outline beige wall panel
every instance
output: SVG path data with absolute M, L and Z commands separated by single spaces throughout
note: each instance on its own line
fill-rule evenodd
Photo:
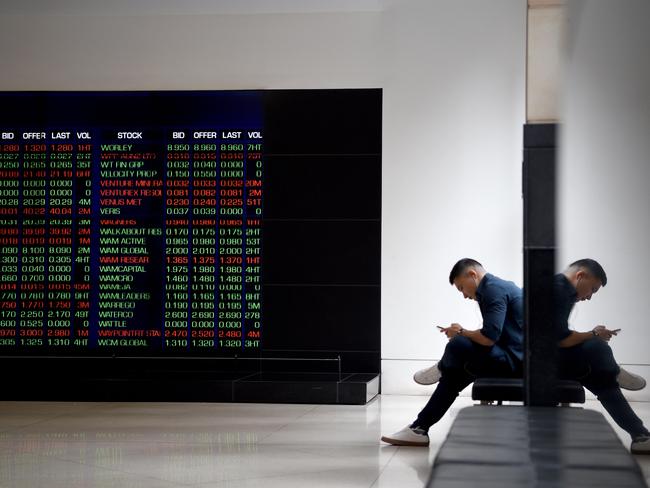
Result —
M 528 50 L 527 73 L 527 122 L 538 122 L 558 120 L 560 85 L 562 77 L 561 69 L 564 62 L 564 45 L 565 19 L 564 8 L 560 6 L 554 7 L 529 9 L 528 16 Z

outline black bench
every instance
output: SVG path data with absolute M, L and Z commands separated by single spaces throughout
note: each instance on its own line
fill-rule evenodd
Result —
M 634 457 L 629 453 L 603 415 L 595 411 L 575 408 L 505 406 L 498 408 L 472 406 L 460 411 L 436 457 L 427 488 L 512 488 L 516 487 L 571 488 L 590 487 L 647 488 L 645 479 Z
M 472 399 L 484 403 L 497 401 L 500 405 L 502 401 L 524 401 L 524 390 L 523 379 L 519 378 L 479 378 L 475 380 L 472 389 Z M 563 380 L 558 380 L 555 392 L 555 402 L 559 404 L 564 404 L 577 403 L 581 404 L 585 402 L 585 396 L 584 389 L 581 384 L 575 381 Z

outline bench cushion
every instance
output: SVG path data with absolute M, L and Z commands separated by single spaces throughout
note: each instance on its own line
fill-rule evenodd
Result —
M 474 383 L 472 389 L 472 399 L 483 401 L 524 401 L 524 392 L 523 379 L 519 378 L 478 378 Z M 557 403 L 585 403 L 585 398 L 584 388 L 577 381 L 563 380 L 559 380 L 556 389 L 556 399 Z
M 435 460 L 427 487 L 439 488 L 492 487 L 524 487 L 537 486 L 546 488 L 575 487 L 603 488 L 608 487 L 646 488 L 645 479 L 636 461 L 624 446 L 608 422 L 599 412 L 577 408 L 506 406 L 495 408 L 476 406 L 460 410 Z

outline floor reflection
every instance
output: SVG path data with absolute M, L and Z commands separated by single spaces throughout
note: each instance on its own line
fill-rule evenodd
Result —
M 193 486 L 244 487 L 262 485 L 266 488 L 299 486 L 374 487 L 422 487 L 428 479 L 431 463 L 451 424 L 454 415 L 459 409 L 473 403 L 467 398 L 460 398 L 445 419 L 431 430 L 431 448 L 400 448 L 379 445 L 382 432 L 398 430 L 426 401 L 427 397 L 385 396 L 365 406 L 218 404 L 113 404 L 40 403 L 0 402 L 0 487 L 114 487 L 127 488 Z M 650 403 L 636 403 L 635 408 L 645 420 L 650 420 Z M 647 477 L 650 472 L 650 462 L 642 459 L 641 464 Z M 586 406 L 598 410 L 599 403 L 591 401 Z

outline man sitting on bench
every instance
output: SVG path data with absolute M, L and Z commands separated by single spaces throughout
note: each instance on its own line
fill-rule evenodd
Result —
M 650 454 L 650 433 L 632 409 L 622 393 L 619 384 L 622 371 L 615 361 L 611 348 L 607 343 L 619 330 L 608 330 L 604 325 L 598 325 L 592 331 L 580 332 L 569 330 L 568 318 L 576 302 L 590 299 L 607 281 L 607 277 L 601 265 L 593 259 L 582 259 L 573 263 L 563 272 L 555 275 L 555 317 L 560 349 L 559 354 L 559 371 L 562 378 L 579 381 L 582 385 L 596 395 L 598 399 L 617 424 L 632 436 L 631 452 L 635 454 Z M 625 372 L 632 377 L 625 381 L 634 381 L 645 387 L 643 378 Z
M 478 330 L 467 330 L 455 323 L 441 330 L 449 340 L 439 364 L 441 375 L 437 388 L 414 422 L 392 435 L 383 436 L 381 440 L 393 445 L 408 446 L 429 446 L 428 429 L 442 418 L 460 392 L 479 376 L 502 377 L 521 376 L 523 356 L 523 291 L 513 283 L 489 274 L 478 261 L 466 258 L 457 262 L 451 270 L 449 281 L 467 298 L 477 300 L 483 319 L 483 327 Z

